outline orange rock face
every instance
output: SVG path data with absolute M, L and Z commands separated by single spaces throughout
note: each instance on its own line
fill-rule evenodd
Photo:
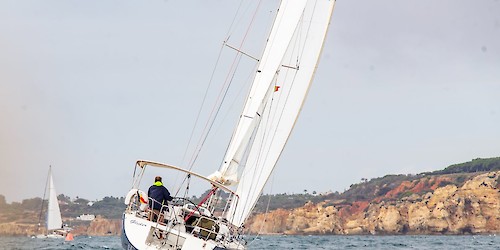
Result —
M 254 216 L 247 224 L 247 232 L 270 234 L 278 233 L 293 234 L 467 234 L 500 233 L 500 171 L 480 174 L 467 181 L 460 187 L 450 184 L 452 179 L 445 176 L 427 177 L 412 181 L 405 181 L 382 197 L 378 197 L 371 201 L 356 201 L 349 205 L 336 206 L 326 202 L 315 204 L 309 202 L 302 207 L 290 210 L 279 209 L 268 213 Z M 405 192 L 411 192 L 413 195 L 397 200 L 392 199 L 400 196 Z

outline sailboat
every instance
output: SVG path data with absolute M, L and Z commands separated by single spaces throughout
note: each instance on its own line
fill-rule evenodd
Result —
M 49 166 L 49 171 L 47 179 L 47 182 L 45 190 L 49 192 L 48 199 L 48 207 L 46 215 L 46 227 L 45 225 L 46 234 L 42 234 L 36 235 L 36 238 L 51 238 L 64 239 L 66 232 L 63 228 L 63 223 L 56 191 L 53 180 L 51 166 Z M 43 212 L 43 202 L 41 212 L 40 219 L 41 221 L 41 216 Z M 43 199 L 45 201 L 45 193 Z M 39 227 L 41 224 L 39 221 Z
M 207 177 L 191 170 L 168 164 L 150 161 L 140 160 L 135 163 L 132 187 L 125 199 L 126 208 L 123 214 L 122 245 L 125 249 L 245 249 L 248 244 L 244 235 L 244 227 L 274 168 L 289 137 L 304 102 L 317 67 L 329 25 L 335 0 L 282 0 L 280 4 L 268 37 L 264 40 L 265 48 L 257 64 L 257 68 L 243 109 L 229 143 L 219 169 Z M 184 176 L 183 187 L 187 193 L 194 178 L 206 185 L 208 192 L 202 199 L 196 202 L 185 195 L 166 202 L 151 200 L 140 185 L 146 170 L 151 168 L 155 171 L 176 171 Z M 160 216 L 151 216 L 152 211 L 147 205 L 151 202 L 161 202 Z

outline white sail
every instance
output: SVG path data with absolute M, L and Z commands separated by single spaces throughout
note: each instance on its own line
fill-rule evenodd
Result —
M 295 30 L 306 5 L 306 1 L 288 0 L 283 0 L 279 8 L 278 13 L 261 59 L 248 97 L 246 101 L 245 106 L 225 156 L 224 161 L 218 173 L 215 174 L 215 179 L 222 183 L 231 184 L 238 182 L 237 177 L 238 167 L 242 159 L 247 146 L 248 146 L 250 137 L 256 125 L 254 119 L 258 119 L 258 111 L 269 89 L 270 83 L 275 77 Z
M 49 198 L 48 203 L 47 224 L 47 230 L 61 229 L 62 227 L 62 221 L 61 214 L 58 201 L 57 198 L 57 194 L 54 186 L 51 169 L 50 171 L 49 169 Z
M 272 171 L 289 137 L 307 94 L 310 85 L 317 66 L 329 24 L 335 0 L 308 0 L 299 22 L 294 27 L 293 37 L 287 37 L 275 38 L 290 41 L 285 54 L 281 57 L 279 65 L 283 65 L 274 81 L 270 76 L 264 83 L 256 79 L 256 84 L 263 85 L 265 90 L 276 85 L 277 89 L 265 102 L 265 109 L 261 115 L 261 121 L 258 125 L 257 130 L 253 132 L 252 145 L 248 152 L 247 161 L 241 174 L 236 192 L 240 198 L 232 203 L 227 219 L 239 227 L 247 219 Z M 262 65 L 262 71 L 271 71 L 275 72 L 275 68 L 266 69 L 266 65 Z M 268 44 L 267 49 L 274 50 L 273 44 Z M 286 5 L 290 3 L 286 1 L 282 2 Z M 275 25 L 273 29 L 282 27 Z M 291 0 L 294 4 L 299 1 Z M 245 110 L 250 109 L 245 106 Z M 244 112 L 244 116 L 248 114 Z

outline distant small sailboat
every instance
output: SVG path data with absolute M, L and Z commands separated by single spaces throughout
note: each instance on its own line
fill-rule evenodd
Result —
M 51 238 L 64 239 L 67 232 L 63 227 L 62 218 L 56 191 L 53 180 L 52 175 L 51 166 L 49 166 L 49 170 L 46 187 L 45 186 L 45 191 L 49 191 L 48 201 L 48 205 L 46 223 L 46 230 L 45 234 L 36 235 L 36 238 Z M 41 226 L 41 219 L 43 212 L 43 202 L 45 199 L 45 192 L 42 202 L 42 206 L 40 214 L 40 217 L 38 225 Z

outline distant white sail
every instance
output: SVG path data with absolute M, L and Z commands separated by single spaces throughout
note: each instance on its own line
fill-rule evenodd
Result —
M 50 171 L 49 169 L 49 198 L 48 203 L 47 224 L 47 230 L 61 229 L 62 227 L 62 221 L 61 214 L 57 197 L 57 194 L 54 186 L 51 169 Z
M 280 67 L 276 77 L 267 77 L 263 83 L 260 78 L 256 78 L 254 84 L 258 84 L 264 91 L 276 85 L 276 91 L 265 100 L 256 99 L 247 101 L 245 111 L 249 109 L 248 105 L 255 105 L 250 102 L 266 103 L 257 128 L 249 134 L 253 135 L 247 154 L 247 160 L 241 174 L 236 192 L 240 198 L 232 203 L 227 219 L 239 227 L 248 217 L 259 197 L 263 188 L 272 172 L 285 145 L 294 126 L 306 96 L 318 63 L 329 24 L 335 1 L 331 0 L 320 0 L 300 1 L 293 0 L 289 1 L 283 1 L 279 11 L 285 10 L 292 3 L 301 9 L 299 19 L 295 20 L 296 16 L 289 17 L 293 20 L 283 20 L 277 19 L 271 34 L 271 38 L 278 40 L 282 39 L 289 42 L 285 54 L 275 55 L 280 56 L 279 63 Z M 293 37 L 273 37 L 274 29 L 281 29 L 280 24 L 293 26 L 294 30 Z M 275 65 L 262 64 L 259 68 L 263 72 L 269 72 L 276 73 Z M 265 50 L 275 50 L 275 43 L 268 43 Z M 241 119 L 254 114 L 244 112 Z M 308 3 L 304 6 L 298 6 L 297 2 Z M 240 119 L 240 126 L 246 126 Z M 282 46 L 288 42 L 280 42 Z

